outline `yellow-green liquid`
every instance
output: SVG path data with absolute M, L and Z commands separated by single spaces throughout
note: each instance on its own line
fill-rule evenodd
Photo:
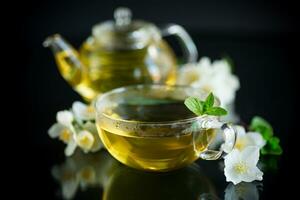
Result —
M 137 84 L 156 83 L 173 84 L 175 83 L 176 69 L 176 61 L 172 52 L 165 42 L 145 47 L 141 49 L 127 50 L 106 50 L 98 47 L 96 48 L 93 42 L 85 42 L 82 47 L 79 54 L 74 50 L 62 51 L 56 53 L 55 57 L 61 74 L 72 86 L 78 93 L 88 101 L 94 99 L 97 95 L 118 87 Z M 71 53 L 80 59 L 80 64 L 76 65 L 76 61 L 70 57 Z
M 196 155 L 205 150 L 215 135 L 213 129 L 205 130 L 199 130 L 199 132 L 185 132 L 185 134 L 177 135 L 183 131 L 183 127 L 158 127 L 154 128 L 144 127 L 140 128 L 128 127 L 124 124 L 120 123 L 116 124 L 107 122 L 104 120 L 97 124 L 100 136 L 107 149 L 116 159 L 125 164 L 134 168 L 152 171 L 167 171 L 183 167 L 195 161 L 199 157 Z M 125 104 L 119 105 L 105 113 L 111 113 L 110 117 L 129 120 L 148 122 L 155 122 L 172 121 L 180 119 L 186 119 L 194 116 L 191 112 L 187 110 L 183 103 L 184 102 L 173 102 L 154 105 L 127 105 Z

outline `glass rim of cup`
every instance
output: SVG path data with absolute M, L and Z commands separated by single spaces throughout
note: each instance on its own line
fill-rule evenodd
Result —
M 204 115 L 187 118 L 183 119 L 168 121 L 159 122 L 159 121 L 148 122 L 144 121 L 138 121 L 123 119 L 117 119 L 99 111 L 100 102 L 104 99 L 113 94 L 120 93 L 127 91 L 129 89 L 140 89 L 148 87 L 154 87 L 159 88 L 163 87 L 174 88 L 184 88 L 194 90 L 201 95 L 201 94 L 206 96 L 210 94 L 202 89 L 185 85 L 175 85 L 153 84 L 139 84 L 137 85 L 133 85 L 120 87 L 109 91 L 105 93 L 101 94 L 97 96 L 94 102 L 95 112 L 96 110 L 96 115 L 101 115 L 106 118 L 117 122 L 132 124 L 145 125 L 152 126 L 150 125 L 159 126 L 166 126 L 182 124 L 186 124 L 201 120 L 201 119 L 206 118 L 208 117 L 208 115 Z M 215 95 L 215 100 L 217 105 L 221 104 L 220 103 L 220 100 Z M 214 118 L 218 118 L 218 116 L 209 116 L 209 117 Z

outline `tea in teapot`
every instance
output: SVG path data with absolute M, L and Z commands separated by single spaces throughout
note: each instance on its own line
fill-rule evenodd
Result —
M 60 35 L 56 34 L 47 38 L 44 43 L 44 46 L 51 47 L 60 72 L 65 80 L 87 101 L 93 100 L 97 95 L 115 88 L 128 85 L 147 83 L 158 83 L 171 85 L 175 83 L 177 62 L 175 55 L 173 51 L 166 41 L 162 39 L 163 36 L 174 35 L 178 37 L 183 49 L 187 62 L 195 62 L 197 58 L 197 50 L 195 45 L 186 31 L 180 25 L 171 24 L 162 29 L 160 29 L 151 23 L 139 20 L 131 20 L 131 11 L 127 8 L 117 8 L 114 14 L 115 20 L 107 21 L 94 26 L 92 30 L 92 34 L 82 45 L 78 52 L 64 39 Z

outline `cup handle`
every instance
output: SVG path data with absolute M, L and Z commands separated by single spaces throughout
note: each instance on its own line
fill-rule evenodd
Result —
M 222 156 L 223 156 L 231 152 L 235 145 L 237 134 L 237 132 L 234 127 L 227 123 L 220 122 L 218 119 L 209 119 L 204 122 L 203 121 L 201 128 L 209 129 L 211 128 L 215 129 L 219 129 L 222 130 L 217 132 L 218 134 L 222 134 L 224 141 L 219 150 L 209 149 L 208 148 L 204 151 L 202 151 L 199 155 L 199 157 L 205 160 L 216 160 Z
M 193 62 L 191 63 L 197 62 L 198 52 L 195 44 L 190 36 L 187 32 L 182 26 L 175 24 L 168 24 L 163 28 L 161 29 L 161 33 L 163 37 L 172 35 L 176 36 L 179 40 L 181 47 L 182 47 L 185 58 L 185 62 L 188 63 Z

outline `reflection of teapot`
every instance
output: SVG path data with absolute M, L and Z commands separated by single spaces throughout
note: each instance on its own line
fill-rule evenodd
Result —
M 101 151 L 93 154 L 85 154 L 79 151 L 77 151 L 73 156 L 67 159 L 63 165 L 55 166 L 52 171 L 54 177 L 61 182 L 62 190 L 62 194 L 65 199 L 72 199 L 76 194 L 78 187 L 86 191 L 81 196 L 88 196 L 88 199 L 99 199 L 99 194 L 92 193 L 86 194 L 89 192 L 88 188 L 103 187 L 103 198 L 104 200 L 149 199 L 182 199 L 186 200 L 193 199 L 214 199 L 216 192 L 210 180 L 202 174 L 197 164 L 194 164 L 176 171 L 165 173 L 152 173 L 139 171 L 125 166 L 117 161 L 105 151 Z
M 162 36 L 174 35 L 178 37 L 183 49 L 187 62 L 195 62 L 197 58 L 197 50 L 193 42 L 188 34 L 181 26 L 172 24 L 167 26 L 161 30 L 153 24 L 148 22 L 137 20 L 131 21 L 131 13 L 129 9 L 125 8 L 119 8 L 114 12 L 115 21 L 107 21 L 94 26 L 92 30 L 92 34 L 82 45 L 78 52 L 58 34 L 49 37 L 44 41 L 44 46 L 49 46 L 53 51 L 61 74 L 79 94 L 89 101 L 93 99 L 98 94 L 121 86 L 144 83 L 157 83 L 174 84 L 176 77 L 176 59 L 174 53 L 167 43 L 162 38 Z

